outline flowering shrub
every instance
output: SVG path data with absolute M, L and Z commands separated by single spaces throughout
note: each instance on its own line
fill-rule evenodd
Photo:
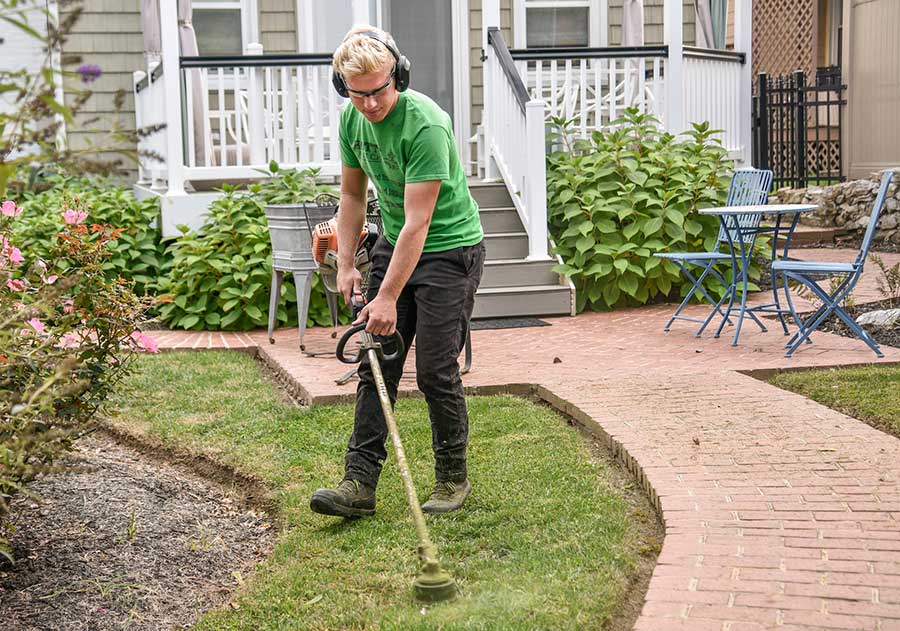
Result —
M 12 496 L 38 475 L 61 469 L 58 459 L 84 430 L 85 424 L 129 370 L 129 359 L 135 351 L 157 351 L 154 341 L 137 329 L 149 301 L 134 294 L 130 281 L 110 277 L 103 269 L 122 230 L 106 224 L 88 223 L 90 208 L 75 199 L 58 211 L 64 225 L 46 257 L 38 257 L 16 245 L 11 227 L 24 218 L 22 208 L 10 200 L 0 205 L 0 527 L 8 513 Z M 9 556 L 3 532 L 0 528 L 0 553 Z M 67 262 L 64 270 L 58 262 Z
M 23 192 L 16 199 L 27 212 L 12 226 L 15 241 L 21 249 L 30 251 L 37 257 L 47 257 L 58 241 L 57 235 L 66 226 L 65 219 L 58 209 L 80 204 L 90 208 L 92 222 L 113 225 L 120 229 L 119 238 L 106 244 L 111 255 L 103 260 L 103 268 L 110 279 L 120 277 L 134 282 L 134 291 L 139 294 L 156 294 L 161 280 L 171 264 L 171 255 L 166 253 L 165 246 L 154 223 L 159 214 L 158 199 L 137 200 L 130 190 L 99 177 L 77 177 L 55 174 L 40 178 L 41 192 Z M 68 267 L 68 261 L 59 260 L 61 267 Z

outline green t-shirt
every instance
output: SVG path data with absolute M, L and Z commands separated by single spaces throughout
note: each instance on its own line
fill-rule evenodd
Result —
M 477 204 L 471 195 L 457 153 L 449 116 L 427 96 L 411 90 L 399 94 L 398 102 L 385 119 L 377 123 L 371 123 L 349 103 L 342 111 L 339 131 L 342 162 L 349 167 L 362 169 L 372 181 L 377 191 L 383 219 L 383 230 L 388 241 L 395 246 L 404 221 L 404 191 L 406 183 L 440 180 L 441 185 L 424 248 L 424 252 L 439 252 L 462 246 L 475 245 L 483 239 L 483 233 Z

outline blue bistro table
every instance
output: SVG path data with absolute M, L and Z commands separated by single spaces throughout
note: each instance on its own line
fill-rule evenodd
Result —
M 743 319 L 750 316 L 764 333 L 767 329 L 757 317 L 755 312 L 776 313 L 787 336 L 788 330 L 784 315 L 788 313 L 798 322 L 788 290 L 786 280 L 783 284 L 787 309 L 782 307 L 779 297 L 777 280 L 773 274 L 771 281 L 774 302 L 747 308 L 748 282 L 747 273 L 756 235 L 772 233 L 772 261 L 779 257 L 778 239 L 783 237 L 784 241 L 780 257 L 786 259 L 794 230 L 802 213 L 814 210 L 819 207 L 811 204 L 774 204 L 700 209 L 698 213 L 718 217 L 727 236 L 731 251 L 732 265 L 732 281 L 725 294 L 701 327 L 700 332 L 704 330 L 727 298 L 729 302 L 715 335 L 718 339 L 726 322 L 730 322 L 730 316 L 737 309 L 737 325 L 732 344 L 737 346 Z M 774 216 L 775 225 L 761 225 L 760 219 L 764 215 Z M 738 282 L 742 285 L 740 305 L 735 305 Z

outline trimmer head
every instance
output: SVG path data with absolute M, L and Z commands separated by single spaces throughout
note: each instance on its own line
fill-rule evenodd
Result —
M 414 595 L 419 600 L 429 602 L 439 602 L 455 599 L 459 594 L 459 589 L 453 577 L 441 568 L 439 564 L 426 564 L 424 571 L 414 579 L 413 584 Z

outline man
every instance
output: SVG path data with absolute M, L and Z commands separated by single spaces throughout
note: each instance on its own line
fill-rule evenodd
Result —
M 352 29 L 335 52 L 333 62 L 335 88 L 352 103 L 342 111 L 339 131 L 342 162 L 341 198 L 338 225 L 339 268 L 336 284 L 346 300 L 360 291 L 361 278 L 352 261 L 365 215 L 367 185 L 370 177 L 377 191 L 383 220 L 383 232 L 373 249 L 373 262 L 366 305 L 355 323 L 367 322 L 366 331 L 383 337 L 399 331 L 408 349 L 415 337 L 417 383 L 427 402 L 432 430 L 436 482 L 430 498 L 422 507 L 426 513 L 441 513 L 459 509 L 472 489 L 467 474 L 468 417 L 458 363 L 484 262 L 483 234 L 477 204 L 472 198 L 457 154 L 449 116 L 428 97 L 407 88 L 409 81 L 409 61 L 400 53 L 390 35 L 369 25 Z M 314 512 L 347 517 L 372 516 L 375 508 L 375 490 L 386 455 L 387 430 L 369 364 L 360 365 L 354 425 L 345 459 L 345 476 L 336 489 L 318 489 L 309 502 Z M 405 356 L 382 365 L 391 402 L 395 401 Z

